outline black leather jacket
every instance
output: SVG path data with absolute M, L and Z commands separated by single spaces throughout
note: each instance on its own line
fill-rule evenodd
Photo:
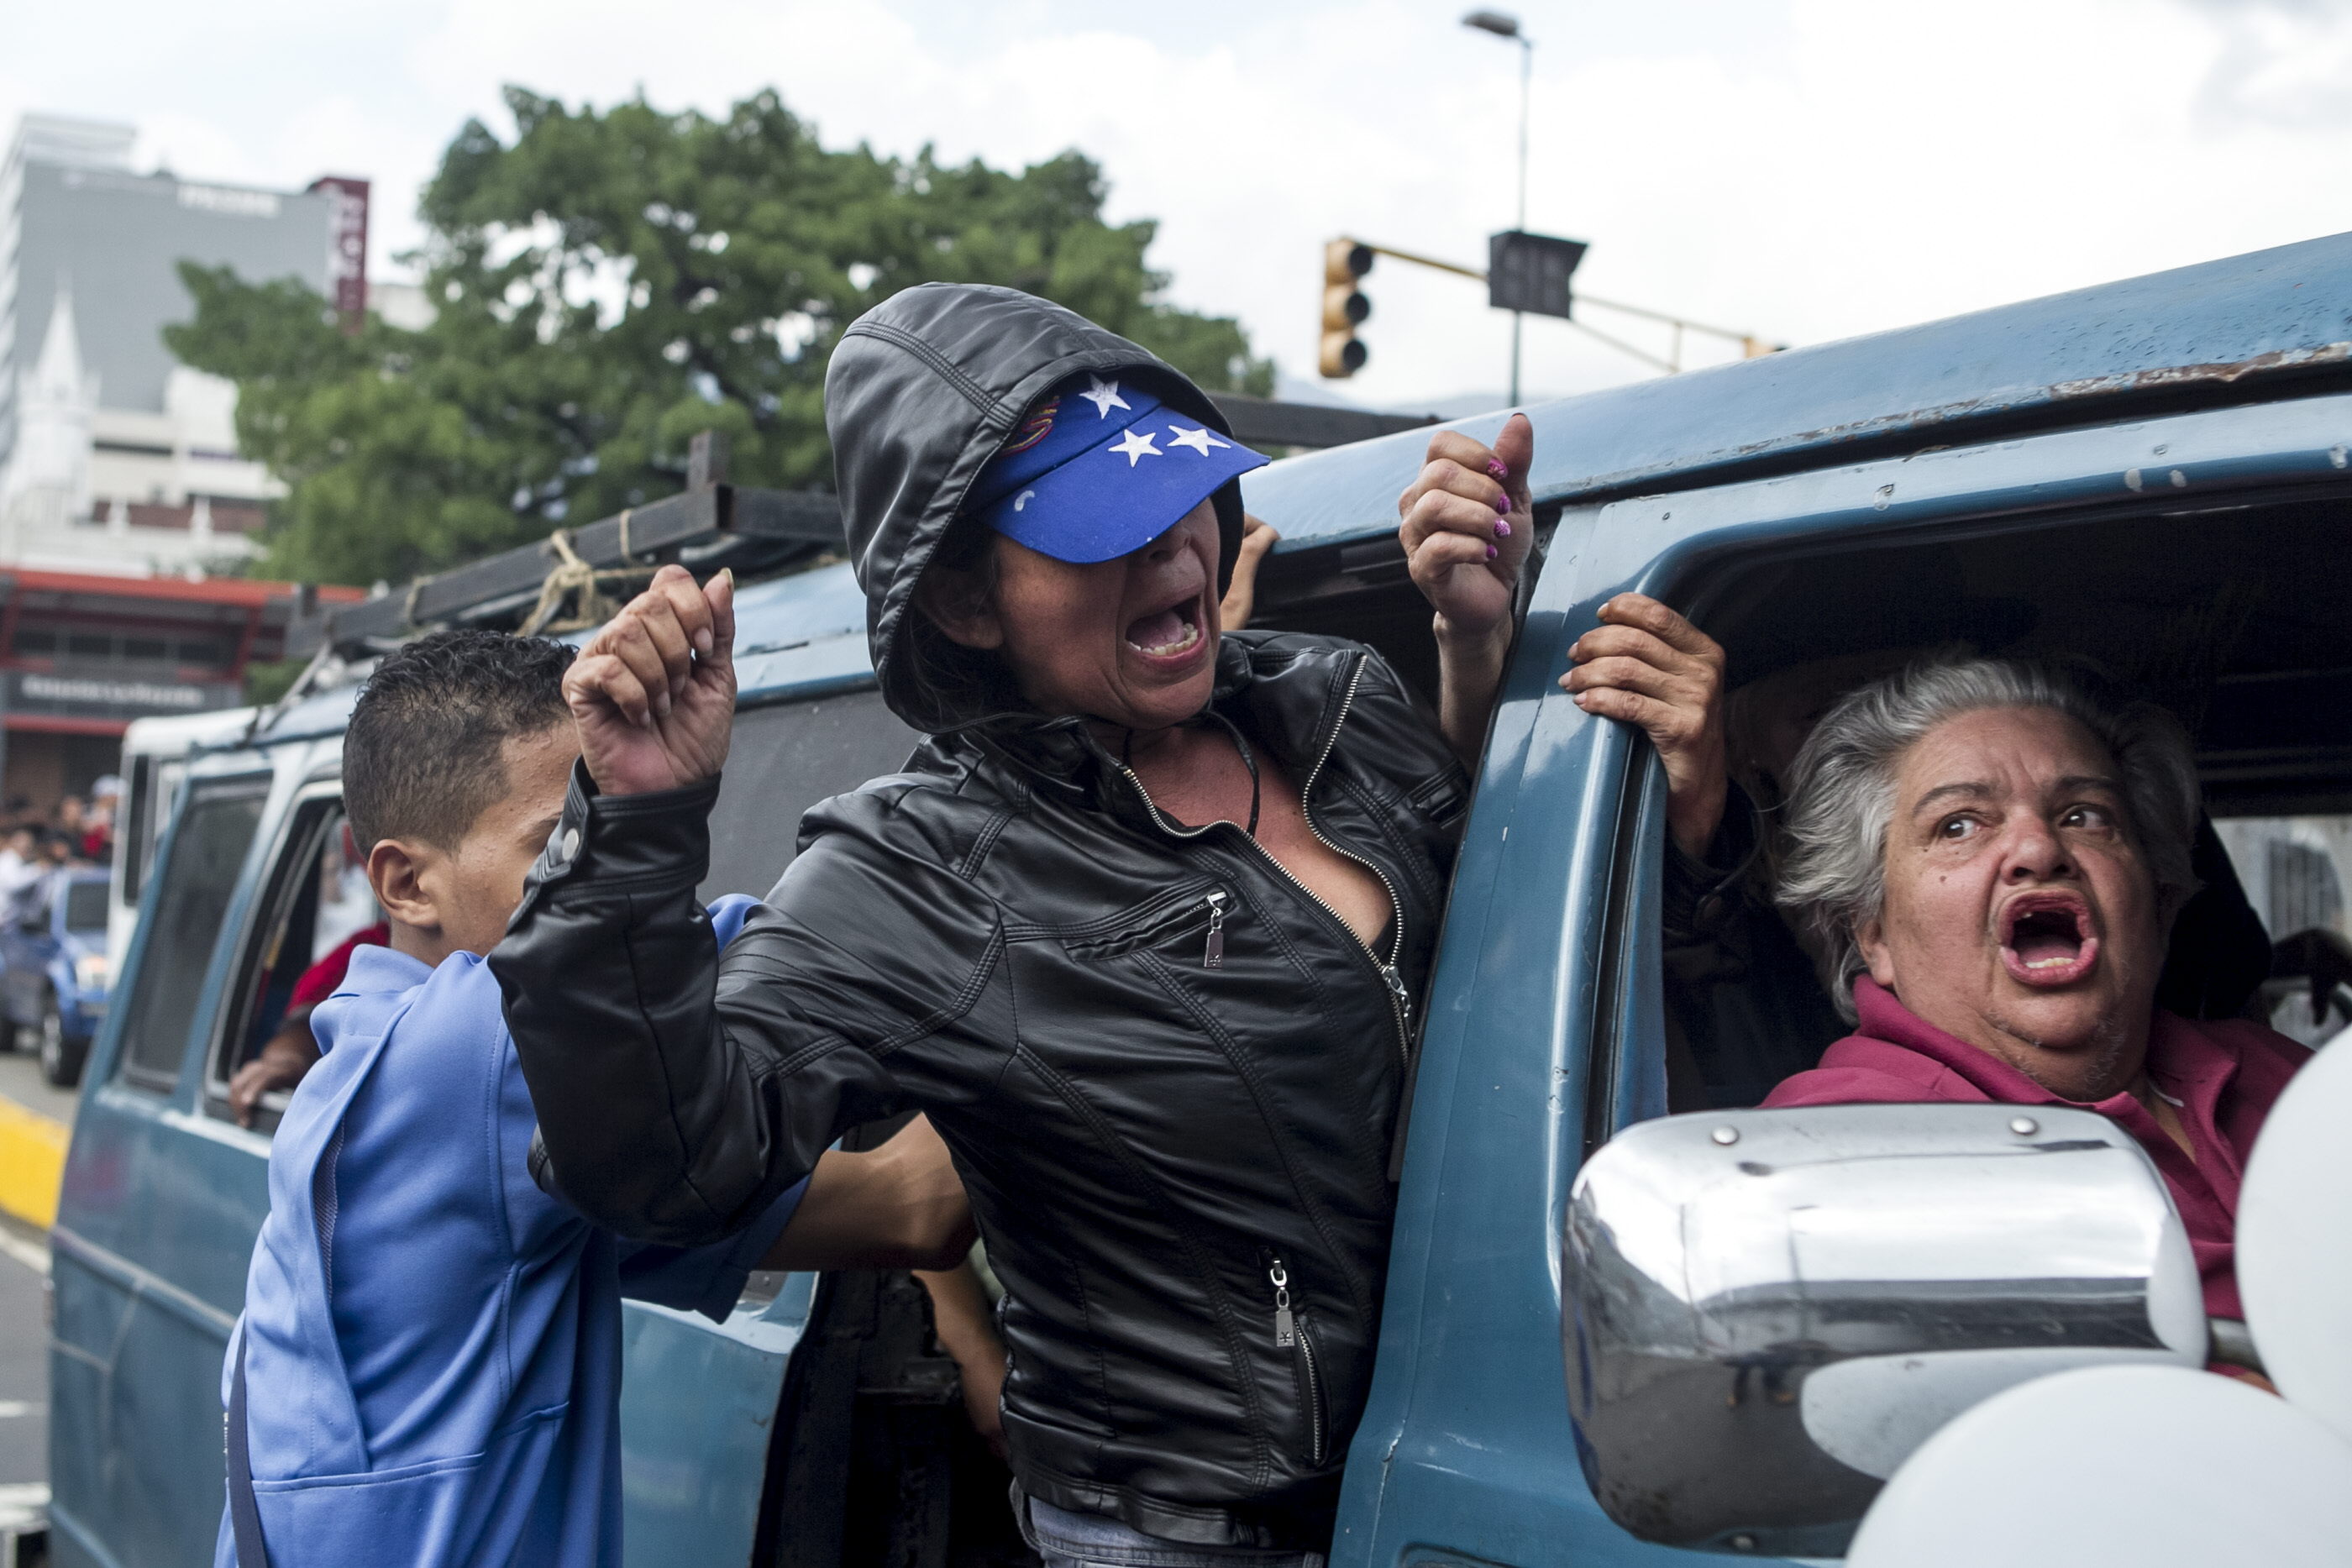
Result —
M 590 1217 L 633 1236 L 684 1244 L 745 1225 L 849 1125 L 908 1107 L 925 1109 L 953 1152 L 1006 1295 L 1004 1424 L 1020 1482 L 1030 1494 L 1183 1542 L 1318 1549 L 1328 1542 L 1341 1464 L 1369 1386 L 1392 1211 L 1388 1162 L 1467 780 L 1428 716 L 1376 654 L 1336 639 L 1243 632 L 1222 643 L 1213 706 L 1304 786 L 1313 828 L 1388 883 L 1396 919 L 1372 949 L 1233 824 L 1186 830 L 1158 816 L 1132 776 L 1075 722 L 1001 720 L 933 736 L 899 773 L 820 805 L 802 823 L 803 853 L 721 957 L 696 899 L 716 782 L 656 796 L 599 799 L 581 777 L 493 966 L 541 1124 L 542 1178 Z M 1136 374 L 1201 419 L 1214 408 L 1142 351 L 1049 306 L 1000 290 L 930 288 L 902 294 L 842 345 L 832 370 L 837 460 L 886 695 L 913 723 L 945 727 L 906 680 L 898 627 L 908 589 L 975 472 L 1040 390 L 1090 364 Z

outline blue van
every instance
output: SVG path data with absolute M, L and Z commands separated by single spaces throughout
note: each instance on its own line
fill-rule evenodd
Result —
M 1539 540 L 1515 659 L 1487 746 L 1424 1019 L 1374 1391 L 1350 1452 L 1334 1568 L 1699 1563 L 1699 1551 L 1834 1556 L 1838 1529 L 1688 1536 L 1594 1487 L 1607 1459 L 1571 1418 L 1571 1190 L 1581 1168 L 1622 1132 L 1681 1110 L 1731 1116 L 1756 1098 L 1736 1072 L 1669 1081 L 1670 971 L 1659 942 L 1664 787 L 1654 758 L 1630 731 L 1585 716 L 1554 685 L 1602 600 L 1635 588 L 1678 604 L 1727 647 L 1740 688 L 1795 663 L 1944 641 L 2092 657 L 2156 690 L 2196 733 L 2210 809 L 2254 906 L 2273 927 L 2343 924 L 2352 799 L 2352 235 L 1536 407 Z M 53 1549 L 59 1563 L 132 1568 L 206 1561 L 223 1498 L 218 1367 L 264 1204 L 268 1124 L 241 1129 L 226 1112 L 227 1077 L 271 1033 L 295 977 L 349 920 L 337 854 L 345 687 L 268 716 L 255 734 L 192 755 L 82 1099 L 54 1235 Z M 632 1563 L 874 1568 L 1020 1562 L 993 1462 L 960 1418 L 953 1376 L 903 1275 L 761 1278 L 724 1324 L 632 1304 L 624 1411 L 627 1555 Z M 899 766 L 911 740 L 873 689 L 860 594 L 837 564 L 747 587 L 740 595 L 740 711 L 706 894 L 764 891 L 792 857 L 798 808 Z M 1435 671 L 1428 611 L 1407 580 L 1394 536 L 1395 499 L 1419 466 L 1425 436 L 1407 434 L 1285 460 L 1250 477 L 1247 502 L 1284 535 L 1259 583 L 1258 623 L 1360 637 L 1426 688 Z M 1728 1484 L 1747 1461 L 1738 1430 L 1661 1435 L 1678 1496 Z

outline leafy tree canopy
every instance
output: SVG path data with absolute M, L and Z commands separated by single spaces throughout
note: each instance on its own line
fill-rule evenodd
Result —
M 789 488 L 830 486 L 821 388 L 825 358 L 850 319 L 904 287 L 936 279 L 1006 284 L 1059 301 L 1160 354 L 1210 389 L 1266 392 L 1273 376 L 1235 320 L 1185 312 L 1160 299 L 1169 279 L 1145 264 L 1154 223 L 1106 224 L 1102 172 L 1075 150 L 1014 174 L 984 166 L 824 149 L 772 90 L 742 101 L 721 120 L 628 101 L 603 113 L 509 89 L 518 134 L 509 143 L 475 120 L 457 135 L 420 204 L 429 239 L 418 256 L 436 319 L 417 331 L 370 318 L 355 336 L 341 332 L 320 298 L 295 281 L 246 282 L 225 269 L 183 267 L 197 313 L 165 337 L 182 361 L 237 382 L 239 440 L 291 488 L 274 511 L 263 569 L 289 578 L 359 583 L 405 579 L 674 492 L 683 483 L 689 436 L 707 427 L 729 433 L 735 480 Z

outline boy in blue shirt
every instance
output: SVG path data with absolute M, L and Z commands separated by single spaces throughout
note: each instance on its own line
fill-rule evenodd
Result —
M 484 957 L 520 899 L 524 875 L 557 825 L 577 744 L 560 685 L 572 651 L 544 640 L 458 632 L 430 636 L 387 658 L 359 697 L 344 744 L 345 810 L 391 930 L 391 946 L 359 948 L 342 985 L 311 1018 L 322 1058 L 296 1090 L 270 1151 L 270 1200 L 223 1377 L 229 1421 L 229 1498 L 216 1542 L 215 1568 L 381 1563 L 613 1568 L 620 1562 L 618 1410 L 624 1295 L 726 1318 L 752 1268 L 952 1267 L 972 1238 L 961 1191 L 938 1138 L 919 1121 L 872 1155 L 827 1154 L 811 1176 L 734 1239 L 693 1249 L 635 1246 L 593 1226 L 535 1186 L 529 1165 L 535 1117 Z M 752 901 L 732 897 L 711 911 L 714 942 L 730 938 Z

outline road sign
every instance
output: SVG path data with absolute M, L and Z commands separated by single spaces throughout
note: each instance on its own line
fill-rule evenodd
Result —
M 1588 247 L 1584 242 L 1517 231 L 1507 231 L 1491 236 L 1488 277 L 1490 306 L 1494 308 L 1568 318 L 1572 316 L 1570 279 Z

